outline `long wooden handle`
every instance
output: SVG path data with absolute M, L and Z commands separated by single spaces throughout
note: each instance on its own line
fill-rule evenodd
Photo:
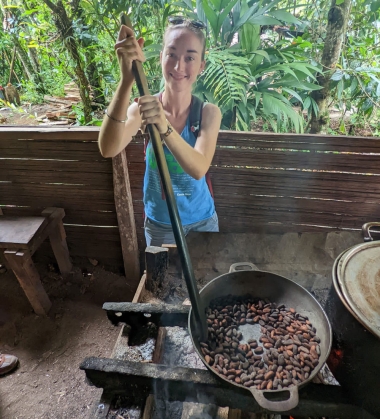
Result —
M 179 215 L 177 205 L 175 199 L 169 172 L 161 140 L 161 137 L 155 125 L 149 124 L 147 127 L 152 143 L 167 203 L 173 231 L 181 261 L 184 275 L 188 290 L 190 299 L 194 312 L 196 327 L 195 333 L 201 341 L 207 340 L 207 327 L 205 313 L 205 308 L 201 301 L 197 287 L 193 269 L 185 237 Z M 143 70 L 142 63 L 138 61 L 133 61 L 132 68 L 140 96 L 149 95 L 149 90 L 146 78 Z M 126 14 L 121 13 L 121 23 L 133 29 L 130 19 Z

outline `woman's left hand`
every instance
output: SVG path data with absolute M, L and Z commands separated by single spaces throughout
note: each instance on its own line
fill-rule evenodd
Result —
M 164 111 L 162 105 L 157 96 L 145 96 L 138 98 L 138 105 L 142 121 L 143 132 L 148 124 L 155 124 L 160 134 L 166 133 L 168 129 L 168 125 Z

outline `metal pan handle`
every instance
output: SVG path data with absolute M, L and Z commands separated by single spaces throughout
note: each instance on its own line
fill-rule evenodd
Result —
M 265 392 L 265 391 L 252 388 L 249 389 L 252 394 L 259 405 L 265 409 L 276 412 L 285 412 L 291 410 L 297 406 L 299 401 L 298 386 L 293 385 L 287 389 L 280 392 L 276 392 L 278 394 L 289 393 L 288 399 L 279 401 L 272 401 L 267 399 L 264 395 L 265 393 L 269 393 L 273 394 L 274 392 L 270 391 Z
M 235 263 L 230 266 L 229 273 L 235 272 L 238 271 L 251 271 L 249 270 L 257 271 L 259 270 L 255 264 L 248 262 L 237 262 L 239 263 Z M 246 267 L 247 267 L 247 269 L 243 269 Z M 237 269 L 237 268 L 241 268 L 242 269 Z
M 370 232 L 370 228 L 375 227 L 380 227 L 380 222 L 368 222 L 370 223 L 366 223 L 362 226 L 362 230 L 365 242 L 369 242 L 374 240 Z M 375 231 L 371 232 L 380 234 L 380 230 L 379 232 Z

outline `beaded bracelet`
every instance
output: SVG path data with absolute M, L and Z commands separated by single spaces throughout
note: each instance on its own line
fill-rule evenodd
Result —
M 108 110 L 107 107 L 104 111 L 104 112 L 111 120 L 122 123 L 124 123 L 128 120 L 120 120 L 113 117 L 108 113 Z

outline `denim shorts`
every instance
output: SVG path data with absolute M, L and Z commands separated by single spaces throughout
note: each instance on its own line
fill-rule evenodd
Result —
M 173 231 L 171 225 L 159 223 L 150 219 L 145 216 L 144 228 L 145 232 L 146 244 L 148 246 L 159 246 L 159 247 L 163 244 L 176 244 Z M 191 224 L 183 226 L 184 234 L 187 235 L 190 231 L 205 232 L 219 232 L 219 228 L 218 217 L 216 211 L 212 216 L 204 220 Z

